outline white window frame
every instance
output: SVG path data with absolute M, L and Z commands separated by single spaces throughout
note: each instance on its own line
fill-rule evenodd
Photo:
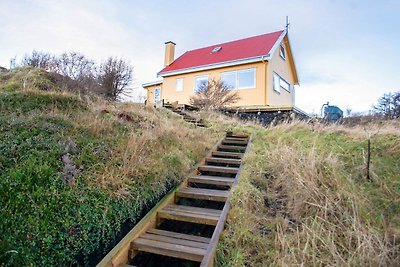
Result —
M 282 44 L 280 44 L 280 48 L 279 51 L 280 57 L 284 60 L 286 60 L 286 50 L 284 45 Z
M 184 79 L 182 78 L 177 78 L 176 81 L 176 91 L 178 92 L 182 92 L 184 88 L 183 85 Z
M 280 94 L 282 89 L 288 92 L 289 94 L 291 91 L 291 84 L 288 82 L 278 74 L 275 72 L 273 72 L 273 90 L 278 93 Z M 276 83 L 275 79 L 279 79 L 279 88 L 276 88 Z M 289 85 L 287 90 L 283 85 L 282 87 L 282 83 Z
M 225 73 L 225 75 L 234 74 L 236 77 L 235 82 L 235 86 L 232 88 L 228 88 L 231 90 L 251 89 L 257 88 L 256 87 L 256 68 L 247 68 L 249 69 L 245 69 L 239 70 L 222 72 L 220 73 L 221 79 L 222 81 L 222 77 Z M 252 86 L 240 87 L 239 86 L 239 74 L 245 72 L 250 72 L 248 71 L 253 71 L 253 79 L 254 83 Z
M 207 83 L 209 79 L 209 75 L 198 75 L 200 76 L 195 76 L 194 79 L 194 85 L 193 90 L 196 94 L 197 93 L 196 89 L 197 80 L 207 80 Z

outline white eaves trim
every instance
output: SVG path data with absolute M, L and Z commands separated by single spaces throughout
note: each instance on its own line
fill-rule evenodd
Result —
M 279 37 L 267 55 L 260 56 L 230 61 L 219 63 L 205 65 L 171 71 L 166 72 L 162 73 L 158 72 L 157 76 L 166 77 L 181 74 L 194 72 L 219 68 L 232 66 L 245 64 L 257 62 L 262 61 L 268 61 L 271 59 L 274 52 L 279 46 L 283 39 L 287 33 L 287 32 L 288 31 L 284 30 Z
M 233 66 L 238 65 L 250 63 L 261 61 L 265 61 L 270 60 L 270 56 L 268 53 L 267 55 L 250 58 L 243 59 L 225 62 L 221 63 L 211 64 L 189 68 L 166 72 L 162 73 L 163 74 L 158 73 L 158 76 L 164 77 L 181 74 L 186 73 L 195 72 L 205 70 L 215 69 L 223 67 Z
M 160 84 L 164 81 L 161 80 L 159 81 L 150 82 L 142 84 L 142 87 L 146 87 Z

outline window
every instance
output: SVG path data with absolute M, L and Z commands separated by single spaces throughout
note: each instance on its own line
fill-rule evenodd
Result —
M 236 87 L 237 76 L 236 72 L 226 72 L 221 74 L 221 81 L 225 83 L 229 88 L 230 89 L 235 89 Z
M 158 87 L 154 89 L 154 103 L 158 103 L 161 99 L 161 89 L 162 88 Z
M 183 78 L 179 78 L 177 79 L 176 80 L 176 91 L 183 91 Z
M 284 59 L 286 59 L 286 55 L 285 48 L 283 44 L 281 44 L 280 47 L 280 57 Z
M 218 52 L 223 48 L 219 46 L 214 48 L 213 47 L 212 53 L 214 53 Z
M 249 69 L 247 70 L 239 71 L 238 74 L 238 88 L 254 88 L 255 86 L 255 69 Z
M 198 92 L 201 87 L 199 87 L 203 85 L 201 84 L 204 84 L 208 82 L 208 75 L 202 75 L 204 76 L 199 76 L 195 77 L 194 88 L 194 92 Z
M 288 82 L 281 78 L 280 81 L 280 87 L 284 89 L 289 92 L 290 92 L 290 84 Z
M 273 75 L 273 88 L 276 92 L 280 93 L 281 89 L 280 91 L 280 78 L 275 72 Z
M 278 75 L 279 74 L 273 73 L 273 90 L 279 93 L 281 92 L 281 88 L 282 88 L 287 91 L 290 92 L 290 84 L 285 80 Z
M 237 71 L 225 72 L 221 73 L 221 80 L 231 88 L 229 89 L 239 89 L 254 88 L 255 86 L 255 68 L 250 68 L 252 69 L 248 69 Z

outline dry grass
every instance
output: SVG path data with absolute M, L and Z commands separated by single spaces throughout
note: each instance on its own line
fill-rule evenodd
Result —
M 294 265 L 299 264 L 333 266 L 387 266 L 393 264 L 393 254 L 397 248 L 392 245 L 393 239 L 381 234 L 376 228 L 384 229 L 385 225 L 372 225 L 360 215 L 360 206 L 365 206 L 373 205 L 357 189 L 350 177 L 346 177 L 341 171 L 343 167 L 339 159 L 333 155 L 319 155 L 314 147 L 306 154 L 299 152 L 288 146 L 283 146 L 269 152 L 268 160 L 274 164 L 268 164 L 267 169 L 276 175 L 273 188 L 282 188 L 274 198 L 285 200 L 285 211 L 290 217 L 278 223 L 275 240 L 275 244 L 279 252 L 275 260 L 277 265 Z
M 92 103 L 90 107 L 92 112 L 82 112 L 76 118 L 77 127 L 83 126 L 95 136 L 102 137 L 107 136 L 117 141 L 117 145 L 113 150 L 108 163 L 96 170 L 92 179 L 93 183 L 107 190 L 116 197 L 137 197 L 137 190 L 143 185 L 150 189 L 148 195 L 157 195 L 160 191 L 164 191 L 170 184 L 180 182 L 198 160 L 202 158 L 223 133 L 210 129 L 199 129 L 185 122 L 167 111 L 161 111 L 138 104 L 112 104 L 100 99 L 96 103 Z M 115 131 L 115 127 L 124 128 L 124 131 Z
M 364 138 L 370 135 L 393 135 L 400 136 L 400 120 L 387 120 L 373 121 L 369 123 L 362 125 L 354 125 L 350 126 L 341 124 L 327 124 L 321 123 L 314 121 L 306 121 L 296 120 L 291 122 L 283 123 L 273 126 L 273 129 L 280 130 L 290 131 L 291 129 L 295 129 L 299 127 L 305 128 L 314 131 L 324 133 L 341 133 L 348 134 L 352 138 Z
M 400 158 L 400 149 L 394 149 L 399 131 L 397 122 L 385 123 L 370 127 L 367 131 L 375 131 L 374 127 L 379 127 L 379 132 L 373 142 L 375 147 L 373 161 L 373 166 L 376 170 L 373 181 L 369 182 L 362 179 L 364 168 L 362 150 L 356 150 L 365 139 L 364 128 L 355 127 L 311 125 L 300 122 L 288 123 L 262 130 L 257 127 L 250 128 L 253 134 L 253 147 L 246 161 L 245 169 L 238 187 L 234 192 L 233 205 L 228 227 L 219 249 L 218 258 L 218 266 L 396 266 L 400 260 L 400 219 L 398 215 L 400 208 L 399 176 L 398 171 L 400 167 L 393 157 Z

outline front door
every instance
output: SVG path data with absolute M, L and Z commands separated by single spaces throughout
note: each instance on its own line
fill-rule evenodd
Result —
M 157 104 L 161 99 L 161 89 L 162 88 L 158 87 L 154 89 L 154 104 Z

